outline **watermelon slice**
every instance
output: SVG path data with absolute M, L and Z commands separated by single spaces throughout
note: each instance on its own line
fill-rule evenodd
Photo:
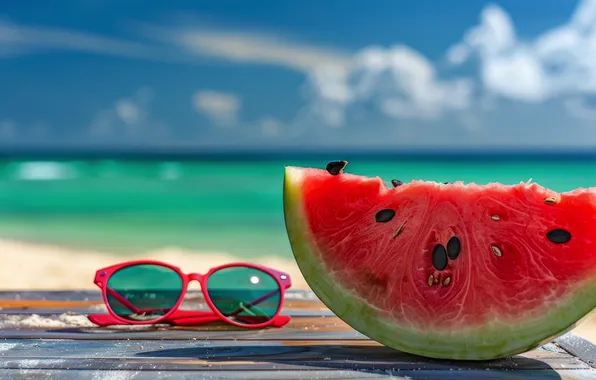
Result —
M 485 185 L 457 183 L 449 184 L 418 180 L 403 184 L 397 180 L 389 187 L 380 179 L 344 173 L 345 160 L 328 164 L 327 169 L 285 167 L 284 204 L 286 228 L 297 264 L 312 290 L 331 311 L 358 331 L 387 346 L 410 353 L 436 358 L 471 360 L 491 359 L 528 351 L 562 334 L 572 328 L 596 307 L 596 189 L 580 189 L 560 194 L 536 184 L 522 183 L 512 186 L 495 183 Z

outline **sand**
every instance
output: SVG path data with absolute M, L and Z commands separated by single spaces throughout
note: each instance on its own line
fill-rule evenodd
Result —
M 225 253 L 217 252 L 191 252 L 172 247 L 125 257 L 111 253 L 88 250 L 75 250 L 59 246 L 0 239 L 0 290 L 98 290 L 92 281 L 96 270 L 125 260 L 142 259 L 151 259 L 164 261 L 178 266 L 186 273 L 193 272 L 204 273 L 210 268 L 221 264 L 237 261 L 237 258 Z M 293 289 L 309 289 L 296 264 L 293 260 L 284 259 L 277 257 L 264 257 L 250 261 L 273 267 L 289 273 L 292 278 Z M 582 321 L 579 326 L 575 328 L 574 332 L 596 343 L 596 314 Z
M 172 247 L 153 251 L 124 256 L 112 253 L 89 250 L 71 249 L 60 246 L 56 246 L 0 239 L 0 290 L 98 290 L 93 281 L 95 273 L 98 269 L 128 260 L 145 259 L 159 260 L 178 266 L 184 273 L 204 273 L 214 266 L 237 261 L 242 261 L 226 253 L 212 252 L 191 252 Z M 293 260 L 276 257 L 262 257 L 249 262 L 261 264 L 284 271 L 292 277 L 292 289 L 309 289 L 296 264 Z

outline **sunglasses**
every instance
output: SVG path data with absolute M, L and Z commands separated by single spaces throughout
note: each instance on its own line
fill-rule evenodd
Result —
M 89 320 L 98 326 L 155 324 L 186 325 L 202 325 L 221 321 L 236 326 L 249 328 L 282 327 L 290 321 L 290 316 L 280 314 L 283 304 L 285 290 L 291 286 L 291 280 L 288 274 L 263 266 L 247 263 L 230 263 L 210 269 L 206 274 L 191 273 L 185 274 L 177 267 L 162 262 L 150 260 L 139 260 L 114 265 L 98 270 L 95 276 L 94 283 L 101 289 L 104 301 L 109 313 L 88 315 Z M 178 310 L 187 292 L 189 282 L 194 280 L 199 282 L 205 300 L 211 311 Z

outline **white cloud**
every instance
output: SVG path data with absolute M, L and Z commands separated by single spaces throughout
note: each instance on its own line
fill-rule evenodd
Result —
M 383 115 L 393 118 L 407 118 L 428 120 L 438 118 L 446 112 L 465 110 L 470 104 L 473 88 L 471 81 L 463 78 L 441 79 L 432 63 L 420 53 L 404 45 L 396 45 L 390 48 L 368 47 L 353 56 L 346 71 L 325 68 L 315 71 L 309 78 L 310 90 L 312 97 L 311 111 L 319 114 L 328 125 L 341 126 L 344 121 L 346 109 L 365 102 L 372 102 Z
M 192 98 L 193 105 L 198 112 L 203 114 L 210 118 L 215 124 L 222 126 L 232 126 L 236 124 L 238 115 L 241 105 L 241 101 L 239 97 L 233 94 L 206 90 L 196 91 Z
M 123 135 L 129 133 L 135 133 L 139 131 L 139 127 L 148 128 L 148 117 L 153 96 L 152 90 L 146 86 L 136 91 L 133 96 L 119 99 L 110 107 L 99 112 L 92 121 L 89 126 L 89 132 L 92 136 L 99 137 L 103 137 L 112 135 Z
M 578 96 L 596 93 L 596 0 L 583 0 L 578 5 L 569 21 L 545 32 L 533 39 L 519 39 L 510 16 L 498 5 L 489 5 L 482 11 L 479 25 L 473 27 L 465 34 L 463 41 L 448 49 L 447 58 L 456 66 L 474 58 L 478 59 L 482 85 L 487 92 L 507 99 L 529 103 L 538 103 L 553 99 Z
M 175 59 L 171 53 L 165 54 L 162 48 L 141 43 L 103 36 L 82 31 L 59 28 L 26 25 L 0 20 L 0 57 L 9 58 L 14 56 L 48 50 L 69 51 L 74 51 L 115 56 L 146 59 L 163 60 Z
M 277 135 L 281 133 L 285 127 L 281 121 L 273 117 L 267 116 L 258 121 L 258 125 L 260 130 L 263 135 L 268 136 L 273 136 Z
M 203 57 L 210 57 L 244 64 L 249 63 L 274 65 L 304 72 L 309 72 L 322 66 L 343 67 L 348 61 L 350 55 L 338 49 L 296 42 L 272 34 L 242 31 L 226 31 L 213 29 L 152 27 L 138 27 L 139 31 L 145 31 L 150 38 L 150 42 L 143 42 L 99 35 L 79 30 L 33 25 L 25 25 L 0 19 L 0 58 L 4 58 L 47 50 L 74 51 L 134 58 L 192 63 Z M 156 44 L 163 41 L 167 44 Z
M 341 68 L 349 64 L 349 55 L 341 50 L 333 48 L 306 44 L 279 37 L 272 34 L 237 31 L 239 32 L 198 29 L 188 29 L 170 33 L 158 32 L 153 33 L 154 37 L 159 33 L 159 38 L 168 40 L 177 44 L 193 54 L 217 58 L 239 63 L 252 63 L 274 65 L 308 73 L 318 68 L 327 66 Z
M 457 44 L 452 46 L 448 49 L 446 54 L 448 61 L 454 64 L 458 65 L 464 63 L 468 58 L 470 53 L 466 46 L 462 44 Z
M 131 100 L 127 99 L 121 99 L 116 103 L 115 110 L 118 117 L 124 122 L 129 125 L 134 124 L 140 121 L 142 116 L 140 108 Z

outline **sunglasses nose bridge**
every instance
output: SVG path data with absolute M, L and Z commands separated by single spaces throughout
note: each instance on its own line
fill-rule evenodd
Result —
M 200 274 L 196 273 L 192 273 L 188 275 L 189 281 L 196 281 L 200 283 L 203 281 L 204 276 Z

